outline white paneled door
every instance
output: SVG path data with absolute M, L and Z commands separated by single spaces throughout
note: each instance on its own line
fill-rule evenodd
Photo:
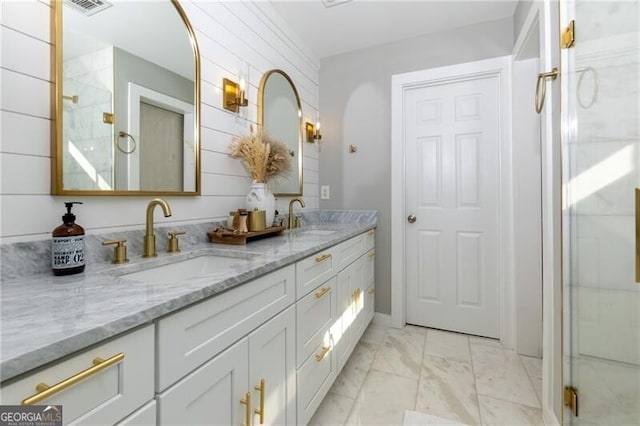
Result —
M 437 82 L 425 82 L 405 91 L 403 103 L 405 150 L 405 245 L 406 323 L 496 338 L 500 337 L 499 265 L 500 121 L 500 82 L 498 76 L 484 74 Z

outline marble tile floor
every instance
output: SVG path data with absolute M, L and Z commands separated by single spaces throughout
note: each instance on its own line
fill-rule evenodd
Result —
M 542 360 L 518 355 L 514 351 L 504 349 L 498 341 L 409 325 L 402 330 L 370 325 L 334 384 L 309 423 L 313 425 L 418 425 L 421 412 L 424 418 L 440 418 L 444 424 L 489 425 L 542 425 L 541 397 L 542 387 Z

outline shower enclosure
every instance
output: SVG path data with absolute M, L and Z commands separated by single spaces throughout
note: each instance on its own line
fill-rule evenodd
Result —
M 638 1 L 608 1 L 576 0 L 561 2 L 560 20 L 563 24 L 575 20 L 575 45 L 561 50 L 563 191 L 563 217 L 564 383 L 572 389 L 565 389 L 565 395 L 571 399 L 575 389 L 578 401 L 577 416 L 568 409 L 564 410 L 563 423 L 579 425 L 640 425 L 640 286 L 637 282 L 638 255 L 636 215 L 640 214 L 635 192 L 640 183 L 640 13 Z

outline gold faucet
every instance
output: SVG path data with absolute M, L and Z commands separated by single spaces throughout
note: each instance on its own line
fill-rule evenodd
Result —
M 146 230 L 144 238 L 144 250 L 143 257 L 156 257 L 156 249 L 153 216 L 155 206 L 159 205 L 162 207 L 164 216 L 168 217 L 172 215 L 171 209 L 166 201 L 160 198 L 157 198 L 150 201 L 146 210 Z
M 296 197 L 290 201 L 289 206 L 288 228 L 291 229 L 297 228 L 299 226 L 296 222 L 296 217 L 293 212 L 293 205 L 296 201 L 300 203 L 301 207 L 305 208 L 305 204 L 303 199 L 299 197 Z

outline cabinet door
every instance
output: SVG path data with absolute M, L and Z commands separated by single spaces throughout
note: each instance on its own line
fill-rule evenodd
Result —
M 295 385 L 295 307 L 292 306 L 275 317 L 249 335 L 249 376 L 250 390 L 253 394 L 252 401 L 253 425 L 296 424 Z
M 363 287 L 364 279 L 364 257 L 361 257 L 338 274 L 337 289 L 337 314 L 338 318 L 331 329 L 333 338 L 335 343 L 335 348 L 337 359 L 338 372 L 342 369 L 353 349 L 357 338 L 363 327 L 364 322 L 362 314 L 364 291 Z
M 246 406 L 240 403 L 248 389 L 248 338 L 244 338 L 181 380 L 164 392 L 158 395 L 158 423 L 164 425 L 238 425 L 245 422 Z

